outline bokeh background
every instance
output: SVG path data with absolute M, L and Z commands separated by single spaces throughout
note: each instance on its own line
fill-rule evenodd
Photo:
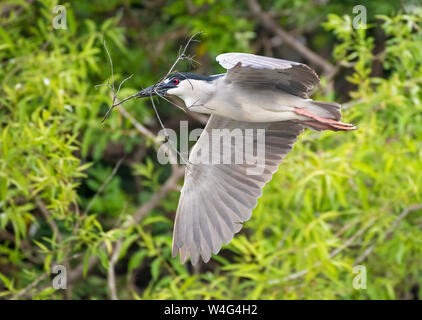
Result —
M 23 1 L 0 1 L 0 299 L 379 299 L 420 299 L 422 291 L 422 9 L 419 1 L 267 0 L 233 1 L 199 0 Z M 184 168 L 157 163 L 156 151 L 160 143 L 155 137 L 160 127 L 149 100 L 132 100 L 115 110 L 103 125 L 101 120 L 112 100 L 110 63 L 103 45 L 104 40 L 112 57 L 115 85 L 133 74 L 122 86 L 118 97 L 123 98 L 155 82 L 165 75 L 190 36 L 199 31 L 203 32 L 187 51 L 199 63 L 192 66 L 186 61 L 179 63 L 176 70 L 209 74 L 225 72 L 214 60 L 219 53 L 234 51 L 249 52 L 302 62 L 314 68 L 321 77 L 321 85 L 313 94 L 313 99 L 342 102 L 344 122 L 358 124 L 359 130 L 346 133 L 305 133 L 265 189 L 252 216 L 238 235 L 206 264 L 193 267 L 171 257 L 172 229 Z M 204 118 L 187 114 L 162 100 L 157 107 L 165 126 L 178 131 L 180 120 L 188 120 L 190 129 L 203 127 Z M 57 290 L 52 287 L 54 265 L 64 265 L 67 271 L 67 290 Z M 353 11 L 356 5 L 365 6 L 368 25 L 354 28 L 353 22 L 361 11 Z M 55 29 L 53 23 L 61 12 L 52 10 L 58 5 L 64 5 L 66 16 L 65 29 Z M 366 290 L 363 282 L 364 270 L 366 274 Z

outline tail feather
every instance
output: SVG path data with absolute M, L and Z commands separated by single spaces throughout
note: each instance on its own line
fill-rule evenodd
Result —
M 357 129 L 354 125 L 341 122 L 339 120 L 322 117 L 312 113 L 308 111 L 304 108 L 300 108 L 296 107 L 294 111 L 297 115 L 304 116 L 310 120 L 297 120 L 304 124 L 309 128 L 313 130 L 320 131 L 326 130 L 339 131 L 344 131 L 355 130 Z
M 338 120 L 340 120 L 342 115 L 341 112 L 341 105 L 337 103 L 332 102 L 312 101 L 312 105 L 313 104 L 324 109 L 325 110 L 331 115 L 332 115 L 333 119 Z

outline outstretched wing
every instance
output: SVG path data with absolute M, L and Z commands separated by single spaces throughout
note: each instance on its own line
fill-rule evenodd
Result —
M 216 59 L 220 65 L 228 70 L 226 77 L 227 80 L 232 82 L 256 85 L 271 86 L 300 97 L 307 98 L 311 89 L 315 86 L 319 84 L 319 79 L 315 71 L 305 64 L 280 59 L 244 53 L 225 53 L 217 56 Z
M 303 130 L 302 125 L 290 121 L 266 123 L 256 123 L 240 122 L 217 116 L 212 115 L 190 155 L 176 215 L 173 237 L 173 257 L 180 253 L 182 264 L 190 256 L 193 265 L 197 263 L 200 255 L 205 262 L 209 260 L 212 253 L 218 253 L 223 243 L 229 243 L 233 237 L 242 227 L 242 223 L 249 219 L 265 184 L 269 181 L 283 159 L 291 150 L 298 136 Z

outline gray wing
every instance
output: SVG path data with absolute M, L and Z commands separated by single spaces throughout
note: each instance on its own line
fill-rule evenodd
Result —
M 230 81 L 247 85 L 249 84 L 256 85 L 272 86 L 289 93 L 304 98 L 308 98 L 310 90 L 315 86 L 319 84 L 319 79 L 315 71 L 305 64 L 280 59 L 244 53 L 225 53 L 215 57 L 221 66 L 228 70 L 226 79 Z
M 298 136 L 303 130 L 302 125 L 290 121 L 266 123 L 254 123 L 240 122 L 217 116 L 212 115 L 200 137 L 191 152 L 185 175 L 184 185 L 181 191 L 175 222 L 173 237 L 173 248 L 172 253 L 175 258 L 179 252 L 182 264 L 190 256 L 193 266 L 197 263 L 200 255 L 206 263 L 210 258 L 212 253 L 218 253 L 223 243 L 229 243 L 233 237 L 242 227 L 242 223 L 249 219 L 265 184 L 269 181 L 283 159 L 291 150 Z M 220 136 L 216 134 L 214 129 L 223 129 Z M 244 154 L 243 163 L 236 156 L 240 154 Z M 237 140 L 240 136 L 244 136 L 244 144 Z M 229 132 L 224 132 L 224 129 L 232 130 Z

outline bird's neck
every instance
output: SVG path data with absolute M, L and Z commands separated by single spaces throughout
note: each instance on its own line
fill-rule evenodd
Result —
M 183 100 L 184 100 L 185 104 L 188 109 L 193 108 L 197 109 L 199 107 L 203 106 L 211 99 L 215 92 L 215 85 L 213 82 L 201 81 L 202 80 L 189 79 L 187 85 L 188 87 L 186 91 L 178 96 Z M 194 110 L 197 112 L 199 111 Z

